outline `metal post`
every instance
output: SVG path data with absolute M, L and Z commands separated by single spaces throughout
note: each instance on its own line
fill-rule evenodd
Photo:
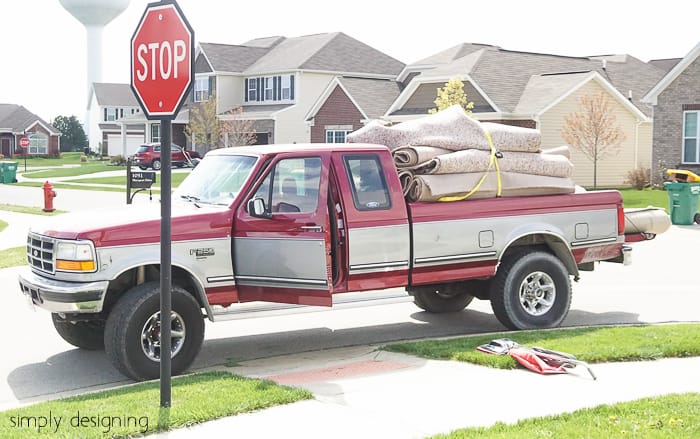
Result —
M 160 339 L 161 343 L 160 368 L 160 407 L 165 408 L 171 406 L 171 311 L 172 307 L 171 298 L 172 287 L 171 280 L 171 212 L 171 145 L 172 141 L 171 124 L 171 119 L 167 118 L 161 120 L 160 128 L 161 132 L 161 234 L 161 276 L 160 280 L 161 286 L 160 309 L 161 325 Z
M 129 157 L 126 162 L 127 169 L 126 172 L 126 203 L 131 205 L 131 158 Z

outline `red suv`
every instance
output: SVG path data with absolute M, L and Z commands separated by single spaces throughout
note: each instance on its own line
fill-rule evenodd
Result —
M 161 170 L 161 148 L 160 143 L 148 143 L 140 146 L 133 158 L 133 164 L 144 170 L 151 167 L 155 170 Z M 171 157 L 172 165 L 177 167 L 188 166 L 194 166 L 201 157 L 196 151 L 188 151 L 177 145 L 171 144 Z

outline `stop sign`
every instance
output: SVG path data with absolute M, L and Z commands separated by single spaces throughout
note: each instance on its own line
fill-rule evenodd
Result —
M 20 137 L 20 147 L 25 148 L 29 147 L 30 143 L 30 139 L 26 137 L 22 137 L 21 139 Z
M 175 0 L 156 2 L 147 6 L 131 40 L 131 87 L 148 119 L 174 118 L 185 100 L 191 86 L 194 67 L 194 33 Z

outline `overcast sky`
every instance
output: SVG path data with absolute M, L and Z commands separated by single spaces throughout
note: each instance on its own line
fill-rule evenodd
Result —
M 700 40 L 700 2 L 696 0 L 633 1 L 607 0 L 565 1 L 560 0 L 440 1 L 402 2 L 379 0 L 288 0 L 246 1 L 224 0 L 178 0 L 179 4 L 194 30 L 197 42 L 240 44 L 250 39 L 274 35 L 292 36 L 341 31 L 405 63 L 411 63 L 462 42 L 490 44 L 513 50 L 575 56 L 627 53 L 642 60 L 684 57 Z M 62 8 L 58 0 L 0 0 L 0 52 L 3 56 L 0 89 L 0 103 L 19 103 L 48 121 L 59 115 L 75 115 L 83 121 L 87 103 L 85 31 L 81 24 Z M 129 42 L 148 0 L 131 0 L 129 8 L 106 27 L 104 32 L 103 81 L 129 83 Z

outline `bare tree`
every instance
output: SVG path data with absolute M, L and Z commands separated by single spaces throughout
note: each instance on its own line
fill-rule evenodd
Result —
M 562 138 L 573 147 L 584 154 L 587 158 L 593 162 L 593 187 L 597 188 L 597 166 L 599 161 L 619 154 L 622 144 L 626 137 L 622 128 L 618 125 L 610 103 L 604 92 L 593 95 L 589 94 L 583 96 L 579 99 L 580 111 L 568 114 L 565 118 L 564 128 L 562 130 Z
M 227 117 L 221 121 L 221 126 L 222 134 L 228 146 L 240 146 L 251 145 L 255 143 L 257 139 L 253 120 L 245 119 L 242 107 L 239 106 L 225 113 Z

